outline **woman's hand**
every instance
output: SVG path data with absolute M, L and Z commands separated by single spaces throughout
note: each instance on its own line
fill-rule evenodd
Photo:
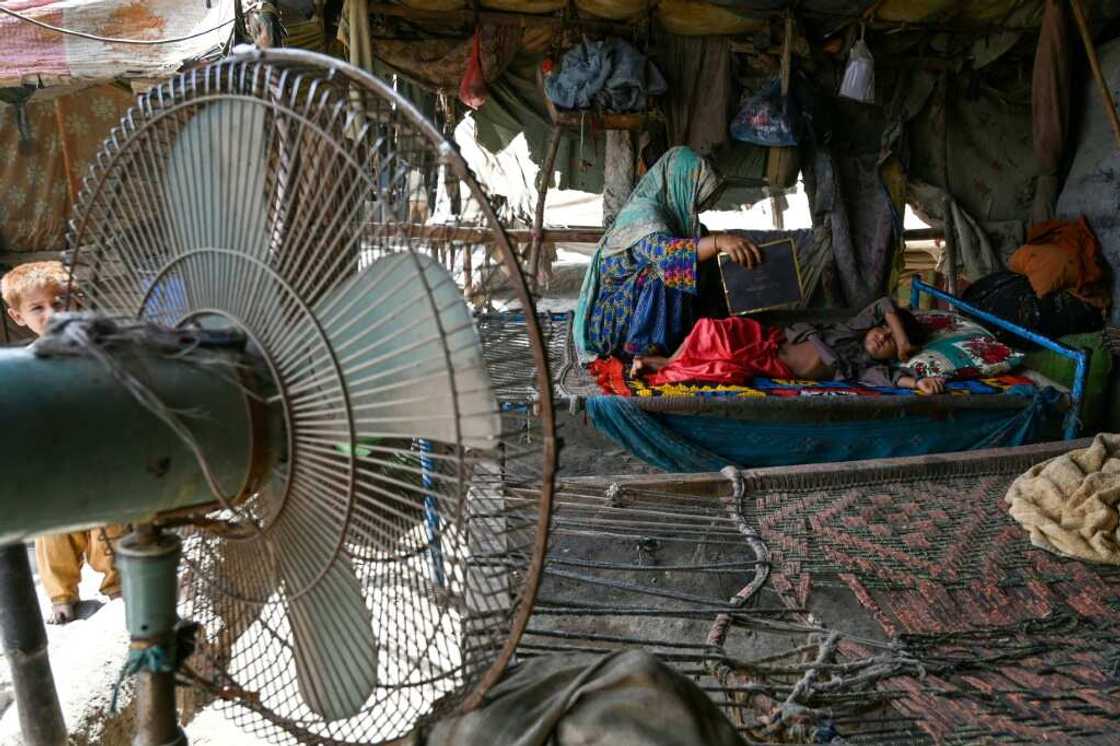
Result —
M 939 394 L 944 392 L 946 380 L 941 377 L 927 377 L 919 380 L 916 385 L 917 390 L 925 394 Z
M 747 239 L 736 235 L 724 233 L 720 234 L 712 234 L 701 239 L 698 248 L 698 257 L 701 262 L 716 256 L 721 252 L 726 253 L 737 263 L 749 269 L 754 267 L 762 262 L 761 252 L 755 244 Z

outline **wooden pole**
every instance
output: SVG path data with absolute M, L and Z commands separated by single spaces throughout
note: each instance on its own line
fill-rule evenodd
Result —
M 54 99 L 54 107 L 59 140 L 65 175 L 68 187 L 68 193 L 71 207 L 77 203 L 78 193 L 78 183 L 69 147 L 67 143 L 64 113 L 62 107 L 63 97 L 59 96 Z
M 1070 0 L 1071 7 L 1083 42 L 1090 66 L 1104 104 L 1109 120 L 1118 143 L 1120 146 L 1120 117 L 1117 113 L 1116 106 L 1110 89 L 1101 69 L 1099 60 L 1081 0 Z
M 956 295 L 958 285 L 957 266 L 957 256 L 952 209 L 953 199 L 951 187 L 949 144 L 949 79 L 947 71 L 943 71 L 941 76 L 942 138 L 941 146 L 942 174 L 945 197 L 943 201 L 943 229 L 946 287 L 949 293 Z
M 561 126 L 554 124 L 552 130 L 544 163 L 538 176 L 538 197 L 530 241 L 530 245 L 527 264 L 530 272 L 530 282 L 537 288 L 538 275 L 543 238 L 543 231 L 546 196 L 553 179 L 555 164 L 562 134 Z

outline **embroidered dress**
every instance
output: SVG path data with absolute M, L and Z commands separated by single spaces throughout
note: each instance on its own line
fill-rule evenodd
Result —
M 585 273 L 573 324 L 573 340 L 580 363 L 588 364 L 600 356 L 668 353 L 682 341 L 693 320 L 697 295 L 696 238 L 702 232 L 698 213 L 717 196 L 721 180 L 712 165 L 688 147 L 673 147 L 645 174 L 602 239 Z
M 587 332 L 591 346 L 602 353 L 627 356 L 671 353 L 684 339 L 695 321 L 693 306 L 697 290 L 697 240 L 676 238 L 666 233 L 655 233 L 640 240 L 628 250 L 602 259 L 600 264 L 599 295 L 590 317 Z

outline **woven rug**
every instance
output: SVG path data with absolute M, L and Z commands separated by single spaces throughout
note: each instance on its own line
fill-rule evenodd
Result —
M 806 607 L 822 579 L 840 579 L 876 621 L 884 635 L 921 664 L 925 675 L 891 678 L 895 711 L 915 721 L 936 742 L 967 742 L 978 738 L 1027 743 L 1113 737 L 1120 725 L 1120 570 L 1063 559 L 1031 546 L 1025 533 L 1008 515 L 1003 498 L 1011 481 L 1054 445 L 948 458 L 909 459 L 904 467 L 869 462 L 846 469 L 767 470 L 748 475 L 740 512 L 770 549 L 771 586 L 789 607 Z M 846 657 L 862 658 L 874 650 L 848 639 L 839 648 Z

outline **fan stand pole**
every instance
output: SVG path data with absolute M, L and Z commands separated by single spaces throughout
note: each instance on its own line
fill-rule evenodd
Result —
M 49 661 L 47 637 L 35 591 L 27 549 L 21 542 L 0 547 L 0 634 L 4 655 L 10 663 L 16 705 L 25 746 L 63 746 L 67 739 L 66 729 Z
M 142 524 L 119 542 L 116 555 L 126 607 L 126 622 L 130 636 L 129 668 L 136 672 L 136 694 L 137 732 L 132 746 L 187 746 L 187 738 L 178 725 L 175 695 L 176 641 L 178 569 L 182 541 L 173 533 L 161 533 L 149 524 Z

